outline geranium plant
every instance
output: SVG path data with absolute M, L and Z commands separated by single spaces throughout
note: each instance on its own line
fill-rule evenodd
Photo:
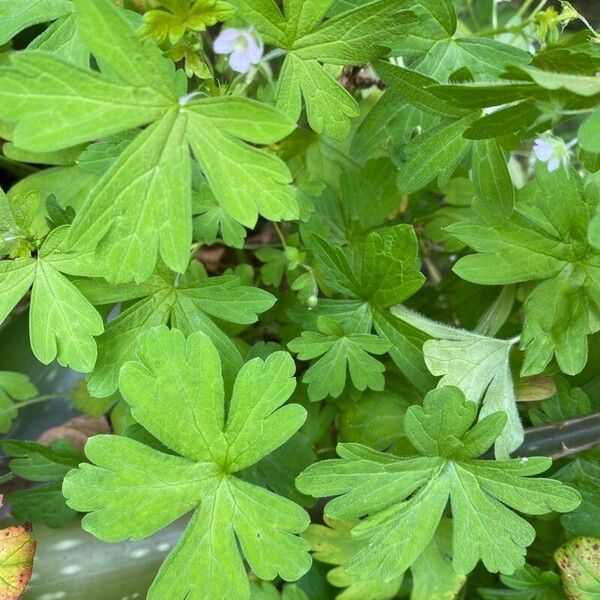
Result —
M 45 586 L 43 565 L 61 557 L 38 540 L 31 587 L 27 590 L 35 541 L 45 530 L 76 526 L 107 543 L 155 539 L 168 527 L 179 535 L 135 595 L 155 600 L 383 600 L 596 598 L 600 590 L 600 510 L 600 368 L 600 39 L 594 14 L 581 14 L 569 2 L 474 0 L 0 0 L 0 270 L 0 336 L 16 335 L 11 324 L 27 318 L 30 349 L 38 362 L 74 375 L 69 389 L 37 390 L 35 371 L 0 365 L 0 406 L 7 528 L 0 531 L 0 598 L 76 598 L 71 574 L 89 598 L 128 598 L 130 589 L 95 589 L 79 565 L 64 566 L 65 581 Z M 32 422 L 59 396 L 90 421 L 71 421 L 35 440 L 22 434 L 22 421 Z

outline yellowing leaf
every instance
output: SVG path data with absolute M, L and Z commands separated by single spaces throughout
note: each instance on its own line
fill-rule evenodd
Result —
M 600 539 L 588 537 L 577 537 L 560 547 L 554 554 L 555 559 L 560 568 L 564 587 L 570 600 L 592 600 L 600 595 Z
M 31 524 L 26 524 L 0 529 L 0 600 L 19 600 L 31 576 L 36 545 L 31 534 Z M 2 498 L 0 494 L 0 507 L 2 504 Z

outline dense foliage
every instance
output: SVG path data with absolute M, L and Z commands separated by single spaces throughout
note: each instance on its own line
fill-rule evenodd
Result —
M 185 530 L 158 570 L 148 593 L 150 600 L 352 600 L 494 598 L 537 599 L 596 598 L 600 593 L 600 460 L 594 413 L 600 410 L 600 33 L 569 2 L 469 0 L 0 0 L 0 180 L 0 319 L 5 329 L 27 312 L 30 346 L 37 360 L 82 374 L 67 395 L 74 408 L 101 423 L 77 434 L 13 440 L 10 432 L 25 407 L 56 399 L 56 394 L 39 392 L 26 371 L 0 370 L 0 429 L 7 468 L 1 482 L 21 482 L 5 497 L 15 524 L 0 532 L 0 597 L 19 598 L 29 578 L 37 527 L 61 528 L 82 512 L 81 527 L 107 543 L 147 538 L 183 517 Z M 20 541 L 19 563 L 9 561 Z

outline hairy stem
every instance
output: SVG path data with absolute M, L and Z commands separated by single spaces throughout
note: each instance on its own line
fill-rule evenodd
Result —
M 582 417 L 572 418 L 551 424 L 527 429 L 525 433 L 525 441 L 513 454 L 517 456 L 547 456 L 553 459 L 561 458 L 587 450 L 600 445 L 600 411 Z

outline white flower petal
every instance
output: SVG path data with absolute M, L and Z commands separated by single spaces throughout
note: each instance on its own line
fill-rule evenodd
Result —
M 251 59 L 250 59 L 246 50 L 241 51 L 236 51 L 231 54 L 229 63 L 231 69 L 239 73 L 244 74 L 248 72 L 252 64 Z
M 551 158 L 554 153 L 555 149 L 553 145 L 542 139 L 538 138 L 535 143 L 533 150 L 538 160 L 546 162 Z
M 559 158 L 553 157 L 548 162 L 548 170 L 549 172 L 553 172 L 557 170 L 560 166 L 561 162 Z
M 235 28 L 227 28 L 222 30 L 214 42 L 213 47 L 214 52 L 218 54 L 229 54 L 235 50 L 238 38 L 244 34 L 244 32 Z
M 257 43 L 257 41 L 252 37 L 248 42 L 248 46 L 245 51 L 248 58 L 252 64 L 257 64 L 261 61 L 263 54 L 263 48 L 261 44 Z

